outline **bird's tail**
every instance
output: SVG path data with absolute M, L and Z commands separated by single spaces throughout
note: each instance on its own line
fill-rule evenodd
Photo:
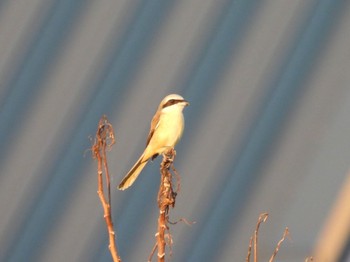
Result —
M 137 178 L 142 170 L 144 168 L 148 161 L 143 159 L 143 154 L 139 159 L 131 169 L 128 173 L 122 180 L 118 187 L 119 190 L 124 190 L 131 186 Z

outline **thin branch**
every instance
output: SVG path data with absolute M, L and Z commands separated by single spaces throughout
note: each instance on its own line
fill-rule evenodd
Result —
M 112 126 L 109 122 L 106 116 L 102 116 L 102 118 L 100 119 L 94 143 L 92 149 L 93 157 L 97 159 L 98 165 L 97 169 L 98 181 L 98 189 L 97 193 L 100 199 L 104 212 L 104 218 L 106 223 L 109 236 L 109 249 L 114 262 L 120 262 L 121 260 L 118 254 L 117 248 L 115 240 L 115 233 L 111 213 L 110 181 L 106 154 L 106 150 L 111 148 L 115 141 L 114 131 Z M 106 179 L 108 201 L 104 195 L 103 180 L 103 172 L 105 173 Z
M 282 243 L 284 242 L 285 238 L 289 236 L 289 232 L 288 227 L 286 227 L 282 237 L 279 242 L 278 242 L 276 247 L 269 261 L 269 262 L 273 262 L 279 250 Z
M 246 258 L 246 262 L 250 262 L 251 251 L 252 249 L 253 239 L 253 235 L 250 239 L 248 249 L 247 257 Z
M 260 215 L 258 221 L 256 225 L 256 228 L 254 234 L 254 262 L 257 262 L 258 260 L 258 234 L 259 228 L 261 224 L 261 223 L 266 222 L 266 221 L 268 218 L 268 213 L 263 213 L 261 214 Z
M 172 225 L 176 225 L 177 223 L 182 222 L 189 226 L 193 226 L 191 225 L 196 224 L 196 221 L 189 221 L 185 218 L 182 218 L 178 219 L 179 220 L 173 222 L 168 219 L 168 223 Z
M 150 254 L 147 262 L 151 262 L 152 260 L 152 258 L 157 248 L 157 244 L 156 242 L 151 252 L 151 254 Z M 157 234 L 156 235 L 157 237 Z

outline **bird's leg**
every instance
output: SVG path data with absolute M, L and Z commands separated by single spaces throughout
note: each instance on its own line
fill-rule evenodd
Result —
M 151 162 L 152 161 L 160 154 L 156 153 L 158 154 L 154 154 L 151 158 Z

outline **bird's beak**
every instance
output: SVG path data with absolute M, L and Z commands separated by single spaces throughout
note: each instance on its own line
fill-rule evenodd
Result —
M 183 100 L 182 104 L 183 102 L 185 106 L 187 106 L 191 104 L 188 102 L 189 101 Z

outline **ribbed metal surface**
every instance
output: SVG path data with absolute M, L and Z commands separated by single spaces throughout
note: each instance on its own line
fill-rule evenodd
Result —
M 303 261 L 310 253 L 349 167 L 350 151 L 350 88 L 350 11 L 348 1 L 334 0 L 287 1 L 212 0 L 167 1 L 161 0 L 101 0 L 97 1 L 45 0 L 9 0 L 0 2 L 0 261 L 111 261 L 107 246 L 107 234 L 97 193 L 96 163 L 90 158 L 90 135 L 94 135 L 100 116 L 106 114 L 116 130 L 117 143 L 108 156 L 113 188 L 113 210 L 119 248 L 124 261 L 145 261 L 153 247 L 157 216 L 156 201 L 159 159 L 149 164 L 133 187 L 123 193 L 114 188 L 142 152 L 152 116 L 161 99 L 168 93 L 179 93 L 192 103 L 185 111 L 186 126 L 183 138 L 177 148 L 176 167 L 183 179 L 175 209 L 170 213 L 173 220 L 182 217 L 198 222 L 190 227 L 180 223 L 170 229 L 175 241 L 172 261 L 241 261 L 245 259 L 249 240 L 259 213 L 269 211 L 270 221 L 262 227 L 259 252 L 261 261 L 267 261 L 285 227 L 289 227 L 293 240 L 282 248 L 278 256 L 282 261 Z

